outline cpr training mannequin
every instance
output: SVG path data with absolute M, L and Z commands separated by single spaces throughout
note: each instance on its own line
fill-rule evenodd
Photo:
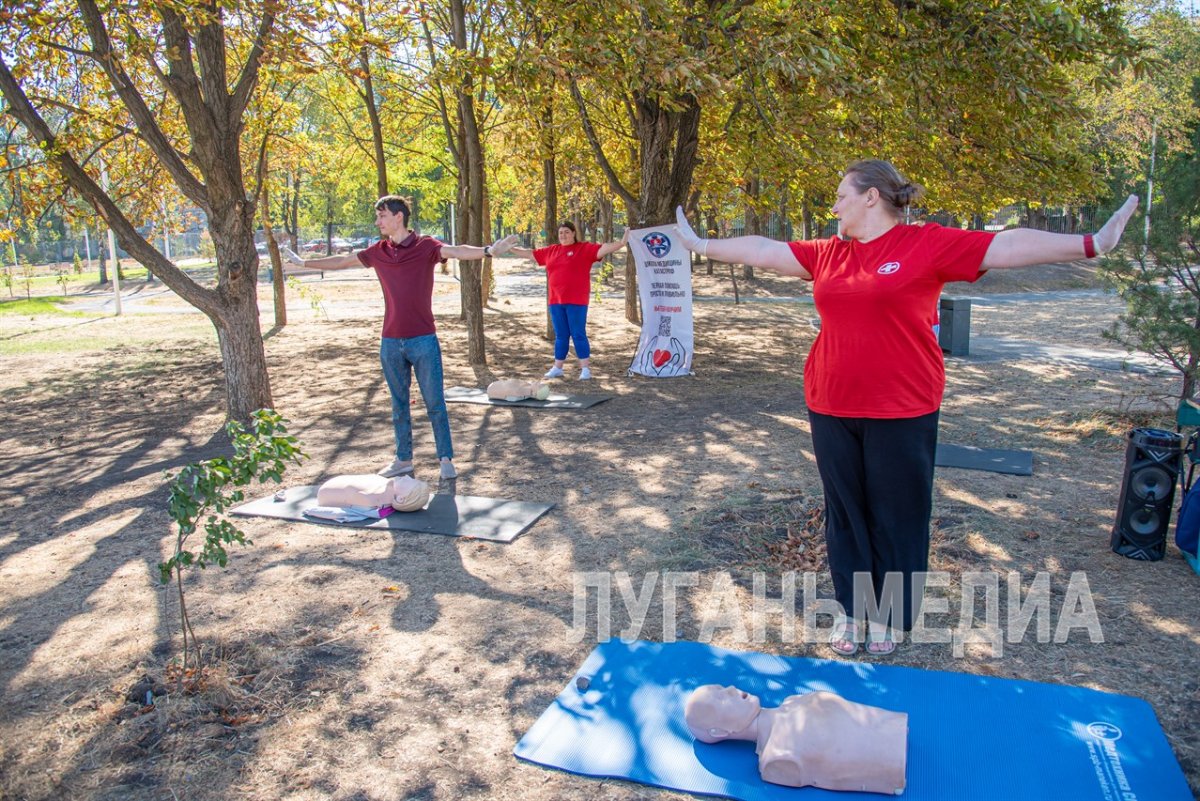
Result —
M 549 386 L 537 381 L 524 381 L 516 379 L 506 379 L 492 382 L 487 388 L 488 397 L 495 400 L 517 401 L 529 398 L 540 400 L 546 400 L 550 393 Z
M 409 476 L 389 478 L 374 474 L 336 476 L 323 483 L 318 489 L 318 504 L 322 506 L 348 507 L 353 506 L 390 506 L 397 511 L 408 512 L 422 510 L 429 500 L 430 494 L 428 483 Z
M 813 786 L 829 790 L 900 794 L 905 787 L 907 726 L 907 714 L 851 702 L 831 692 L 820 691 L 790 696 L 777 708 L 763 708 L 757 697 L 731 686 L 703 685 L 692 693 L 685 706 L 685 720 L 691 734 L 700 742 L 715 743 L 725 740 L 755 741 L 760 774 L 765 782 L 793 787 Z

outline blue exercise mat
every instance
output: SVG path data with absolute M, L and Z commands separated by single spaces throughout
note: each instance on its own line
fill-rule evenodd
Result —
M 620 778 L 669 789 L 748 801 L 814 799 L 846 801 L 855 795 L 812 788 L 795 789 L 761 782 L 753 742 L 698 743 L 687 733 L 682 710 L 688 694 L 701 684 L 733 685 L 759 696 L 764 706 L 776 706 L 789 695 L 827 689 L 852 701 L 909 713 L 906 799 L 917 801 L 1038 801 L 1190 800 L 1193 795 L 1150 705 L 1137 698 L 1075 687 L 893 666 L 736 652 L 692 642 L 658 643 L 610 641 L 596 647 L 575 676 L 514 748 L 516 757 L 587 776 Z

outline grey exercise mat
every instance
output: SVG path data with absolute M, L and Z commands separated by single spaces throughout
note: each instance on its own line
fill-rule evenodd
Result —
M 1031 451 L 994 449 L 939 443 L 936 448 L 935 463 L 936 467 L 949 467 L 981 470 L 1005 474 L 1028 476 L 1033 474 L 1033 455 Z
M 415 512 L 395 512 L 383 518 L 344 523 L 303 516 L 304 510 L 317 505 L 317 485 L 288 487 L 282 501 L 276 501 L 273 495 L 258 499 L 230 510 L 231 514 L 242 516 L 259 516 L 333 526 L 397 530 L 467 537 L 509 543 L 552 508 L 553 504 L 514 501 L 462 495 L 433 495 L 425 509 Z
M 450 387 L 445 390 L 444 394 L 446 402 L 457 402 L 510 407 L 541 408 L 566 410 L 585 409 L 611 399 L 613 395 L 565 395 L 552 392 L 546 400 L 525 399 L 514 401 L 495 400 L 488 397 L 484 389 L 461 387 Z

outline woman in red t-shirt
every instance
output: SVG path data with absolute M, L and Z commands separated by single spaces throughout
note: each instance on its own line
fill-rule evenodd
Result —
M 573 222 L 565 221 L 558 228 L 559 244 L 536 249 L 513 248 L 511 252 L 520 257 L 533 257 L 547 272 L 549 309 L 555 333 L 554 365 L 543 377 L 548 379 L 561 377 L 570 342 L 573 341 L 580 368 L 580 381 L 592 378 L 589 364 L 590 346 L 586 333 L 586 322 L 590 291 L 592 265 L 624 245 L 629 232 L 619 240 L 603 244 L 577 241 L 577 232 Z
M 680 210 L 676 211 L 683 246 L 718 261 L 750 264 L 812 281 L 814 301 L 823 322 L 803 371 L 814 452 L 825 495 L 827 553 L 836 596 L 844 614 L 834 627 L 829 646 L 840 655 L 852 655 L 862 641 L 858 621 L 868 616 L 867 653 L 881 656 L 895 650 L 892 630 L 909 631 L 919 609 L 922 588 L 913 579 L 927 570 L 937 422 L 945 381 L 941 351 L 934 330 L 939 295 L 946 281 L 974 281 L 986 270 L 1091 258 L 1115 247 L 1138 202 L 1132 195 L 1095 235 L 1067 235 L 1021 228 L 993 233 L 900 223 L 905 209 L 921 192 L 886 161 L 856 161 L 845 170 L 833 209 L 843 238 L 784 243 L 757 236 L 718 240 L 699 239 Z

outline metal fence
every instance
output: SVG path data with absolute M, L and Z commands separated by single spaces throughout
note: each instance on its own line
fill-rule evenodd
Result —
M 943 212 L 913 212 L 908 221 L 924 220 L 951 227 L 998 230 L 1010 227 L 1029 227 L 1053 232 L 1068 233 L 1092 231 L 1095 227 L 1096 206 L 1034 208 L 1021 204 L 1006 208 L 987 218 L 978 215 L 965 219 Z M 71 272 L 77 255 L 84 269 L 96 269 L 103 249 L 105 260 L 108 255 L 107 231 L 101 228 L 87 235 L 53 239 L 44 237 L 36 242 L 11 242 L 0 247 L 0 267 L 13 267 L 19 264 L 34 264 L 40 271 Z M 295 238 L 296 249 L 309 256 L 365 248 L 379 236 L 373 225 L 355 223 L 304 227 Z M 159 251 L 175 262 L 214 258 L 215 250 L 206 230 L 199 228 L 164 236 L 160 233 L 143 233 Z M 802 228 L 798 221 L 770 213 L 762 225 L 762 235 L 779 240 L 802 239 Z M 418 226 L 419 231 L 453 242 L 448 220 L 438 219 Z M 837 221 L 830 216 L 813 219 L 813 238 L 827 238 L 837 234 Z M 744 219 L 737 219 L 722 234 L 728 236 L 739 236 L 745 233 Z M 117 245 L 118 259 L 131 258 Z M 255 241 L 264 242 L 260 231 Z

